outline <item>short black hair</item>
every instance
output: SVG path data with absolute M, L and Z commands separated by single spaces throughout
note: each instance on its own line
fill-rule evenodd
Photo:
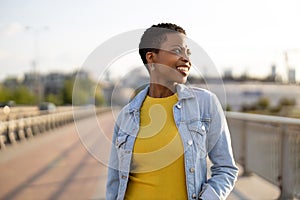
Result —
M 139 53 L 144 64 L 147 64 L 146 55 L 147 52 L 151 52 L 158 53 L 161 45 L 166 39 L 166 34 L 175 32 L 186 34 L 185 30 L 181 27 L 175 24 L 169 23 L 160 23 L 156 25 L 153 25 L 145 31 L 141 38 L 139 45 Z

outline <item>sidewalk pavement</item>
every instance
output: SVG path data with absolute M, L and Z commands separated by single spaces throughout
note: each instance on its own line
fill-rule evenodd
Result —
M 274 200 L 278 198 L 280 194 L 280 191 L 278 187 L 270 183 L 265 180 L 254 174 L 253 175 L 246 177 L 241 176 L 239 177 L 233 190 L 228 198 L 228 200 Z

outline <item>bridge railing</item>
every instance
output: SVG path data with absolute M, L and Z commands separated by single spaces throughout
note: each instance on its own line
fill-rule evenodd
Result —
M 236 161 L 243 166 L 244 175 L 248 175 L 252 172 L 260 176 L 273 184 L 277 185 L 281 191 L 280 199 L 300 199 L 300 119 L 252 114 L 230 112 L 226 113 L 229 128 L 231 132 L 233 150 Z
M 32 117 L 50 113 L 46 110 L 39 110 L 38 106 L 15 106 L 13 107 L 9 107 L 9 114 L 4 114 L 4 107 L 2 108 L 0 108 L 0 121 L 14 120 L 15 119 Z M 57 113 L 69 111 L 73 109 L 75 107 L 69 106 L 57 106 L 55 110 L 50 112 L 53 113 Z
M 5 121 L 0 121 L 0 149 L 5 149 L 6 144 L 14 144 L 18 142 L 42 133 L 59 127 L 70 123 L 74 121 L 74 117 L 75 115 L 77 120 L 91 116 L 107 110 L 107 108 L 84 107 L 82 108 L 78 108 L 70 109 L 67 111 L 58 112 L 54 113 L 22 118 Z

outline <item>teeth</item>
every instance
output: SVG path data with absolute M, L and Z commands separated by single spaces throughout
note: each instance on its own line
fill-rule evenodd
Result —
M 177 68 L 179 71 L 188 72 L 188 68 L 186 67 L 179 67 Z

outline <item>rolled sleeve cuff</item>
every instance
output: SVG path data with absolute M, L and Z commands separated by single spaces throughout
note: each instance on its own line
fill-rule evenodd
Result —
M 220 199 L 218 195 L 215 191 L 209 184 L 205 184 L 202 190 L 199 195 L 199 199 L 202 200 L 218 200 Z

